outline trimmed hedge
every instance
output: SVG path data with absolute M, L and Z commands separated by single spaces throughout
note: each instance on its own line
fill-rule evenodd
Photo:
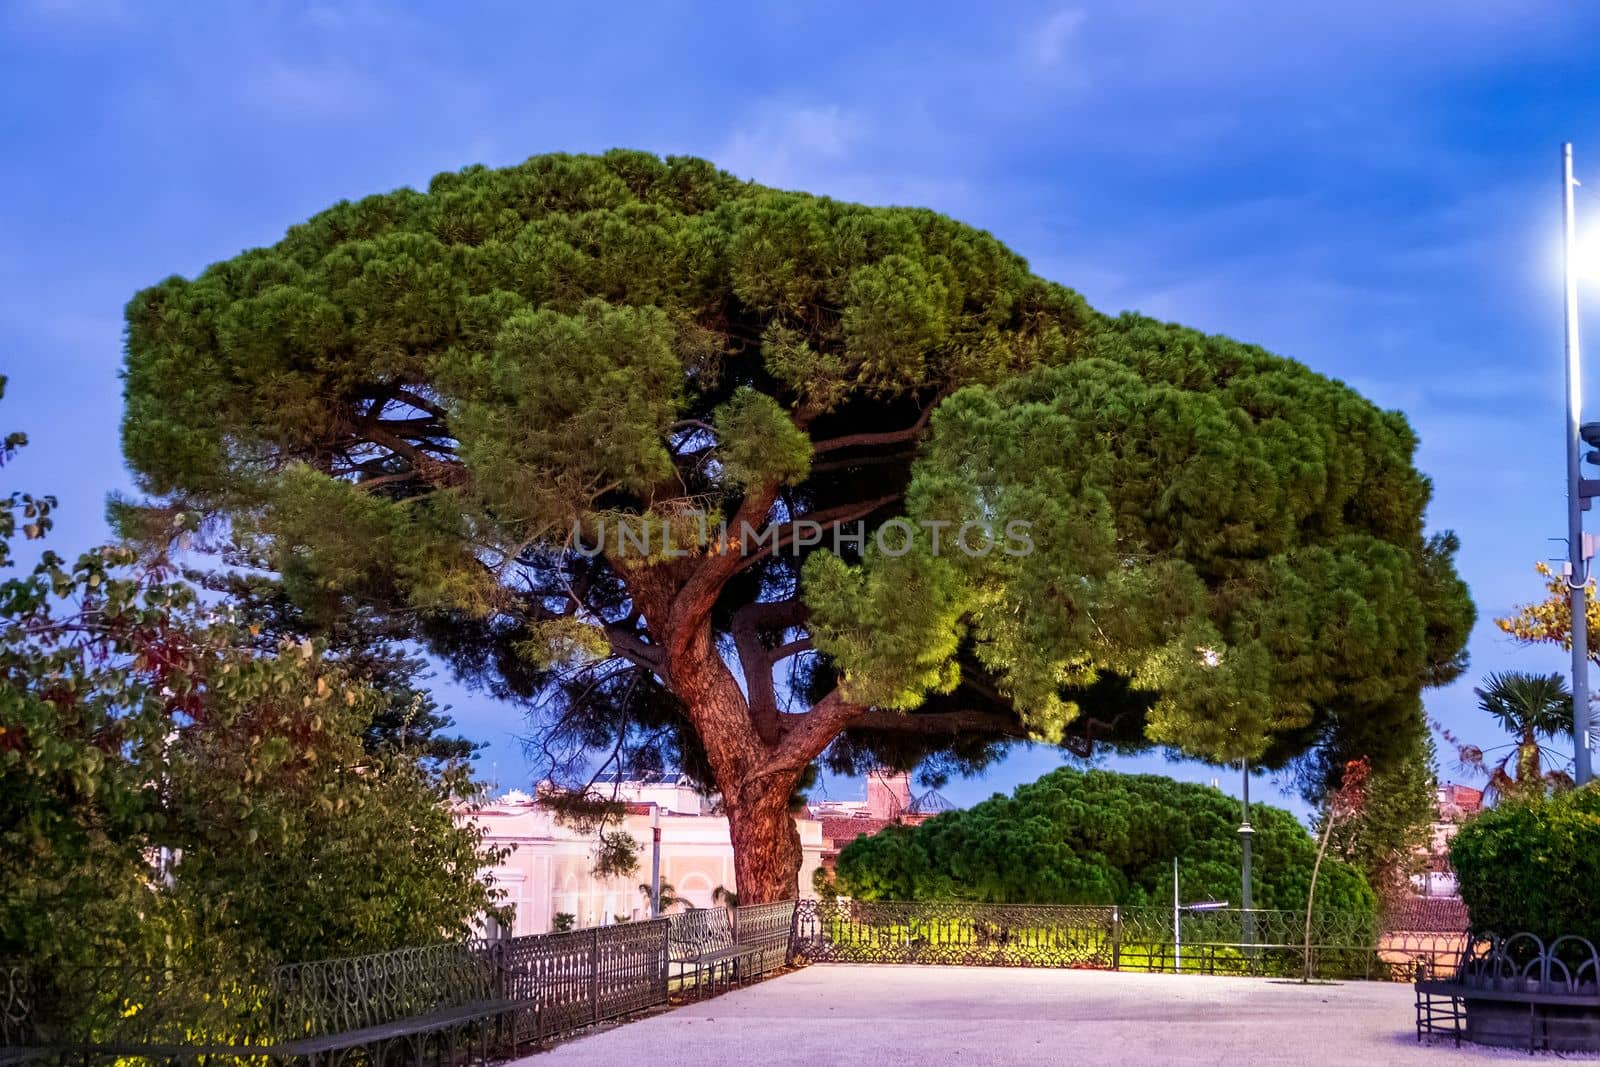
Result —
M 1181 892 L 1186 900 L 1225 899 L 1238 906 L 1240 890 L 1239 801 L 1213 788 L 1157 776 L 1062 768 L 1017 788 L 1011 798 L 999 794 L 968 809 L 942 814 L 916 827 L 891 826 L 875 836 L 859 838 L 842 849 L 837 864 L 838 888 L 861 900 L 937 900 L 1004 903 L 1171 905 L 1173 856 L 1180 857 Z M 1317 850 L 1315 839 L 1288 811 L 1257 803 L 1250 809 L 1253 827 L 1253 904 L 1259 908 L 1303 911 Z M 1316 896 L 1317 911 L 1376 914 L 1376 897 L 1360 871 L 1330 855 L 1323 865 Z
M 1477 816 L 1462 828 L 1451 845 L 1451 860 L 1475 931 L 1505 935 L 1526 931 L 1548 939 L 1574 933 L 1600 945 L 1600 787 L 1593 786 L 1548 798 L 1506 802 Z

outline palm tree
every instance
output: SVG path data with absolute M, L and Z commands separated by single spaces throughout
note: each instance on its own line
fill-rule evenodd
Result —
M 683 898 L 676 894 L 674 886 L 669 882 L 663 881 L 660 885 L 660 907 L 654 911 L 658 915 L 665 915 L 674 908 L 687 903 Z M 648 905 L 652 902 L 652 890 L 650 884 L 639 884 L 638 889 Z
M 1482 686 L 1475 689 L 1480 709 L 1489 714 L 1514 741 L 1497 761 L 1490 755 L 1502 749 L 1485 750 L 1477 746 L 1457 743 L 1461 765 L 1487 778 L 1486 796 L 1507 796 L 1571 787 L 1572 779 L 1564 769 L 1545 769 L 1561 757 L 1541 741 L 1572 736 L 1572 698 L 1562 675 L 1519 672 L 1501 672 L 1488 674 Z

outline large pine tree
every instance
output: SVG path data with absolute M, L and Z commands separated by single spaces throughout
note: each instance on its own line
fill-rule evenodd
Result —
M 1473 614 L 1447 539 L 1424 536 L 1428 483 L 1411 465 L 1416 440 L 1403 417 L 1264 350 L 1135 317 L 1101 317 L 1072 291 L 1039 278 L 994 238 L 927 210 L 867 207 L 740 182 L 703 161 L 616 151 L 600 157 L 542 156 L 502 171 L 473 166 L 429 185 L 333 206 L 266 247 L 140 292 L 128 307 L 125 450 L 146 491 L 192 513 L 223 515 L 272 560 L 299 603 L 358 609 L 404 625 L 466 676 L 538 708 L 540 744 L 554 766 L 576 769 L 586 758 L 680 761 L 720 788 L 731 824 L 742 901 L 793 896 L 800 859 L 789 797 L 818 758 L 972 768 L 1009 740 L 1167 745 L 1212 759 L 1285 760 L 1316 743 L 1380 758 L 1389 737 L 1416 734 L 1420 688 L 1453 677 Z

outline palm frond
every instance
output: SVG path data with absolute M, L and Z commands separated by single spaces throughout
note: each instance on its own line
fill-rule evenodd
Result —
M 1548 737 L 1570 735 L 1572 727 L 1571 704 L 1572 698 L 1562 675 L 1509 671 L 1488 674 L 1483 685 L 1474 690 L 1481 709 L 1494 718 L 1501 728 L 1516 738 L 1528 733 Z

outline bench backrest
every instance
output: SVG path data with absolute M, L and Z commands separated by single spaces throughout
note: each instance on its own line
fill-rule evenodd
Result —
M 735 909 L 717 908 L 691 910 L 670 915 L 673 960 L 691 960 L 702 953 L 740 946 L 770 946 L 789 942 L 796 908 L 795 900 L 770 904 L 746 906 Z
M 423 1016 L 442 1009 L 486 1001 L 493 997 L 494 976 L 491 962 L 465 945 L 446 944 L 280 967 L 274 972 L 273 989 L 278 1026 L 292 1036 L 326 1035 Z
M 740 907 L 737 912 L 735 934 L 740 945 L 769 945 L 781 942 L 787 943 L 790 938 L 796 909 L 796 901 L 790 900 L 775 903 Z
M 735 944 L 732 911 L 721 906 L 708 909 L 695 909 L 670 915 L 670 939 L 673 960 L 692 959 L 705 952 L 729 948 Z

